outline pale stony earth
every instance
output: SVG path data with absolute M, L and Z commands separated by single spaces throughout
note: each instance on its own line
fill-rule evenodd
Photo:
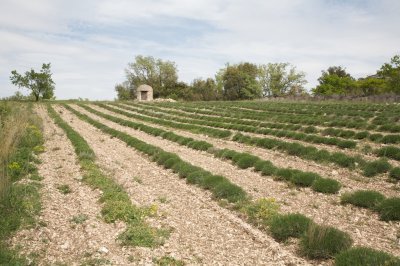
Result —
M 111 177 L 126 190 L 134 205 L 142 206 L 154 206 L 158 213 L 147 220 L 154 227 L 171 228 L 171 234 L 164 245 L 155 248 L 123 247 L 115 239 L 125 228 L 125 223 L 108 224 L 103 221 L 100 214 L 101 203 L 99 203 L 100 191 L 93 190 L 81 181 L 82 174 L 73 147 L 63 131 L 57 127 L 48 115 L 45 106 L 39 107 L 35 110 L 43 120 L 46 152 L 40 154 L 39 174 L 44 177 L 42 192 L 43 209 L 39 218 L 43 225 L 32 229 L 19 231 L 11 242 L 16 246 L 21 246 L 24 254 L 35 254 L 40 265 L 77 265 L 96 260 L 100 263 L 119 265 L 152 265 L 154 259 L 169 256 L 191 265 L 331 265 L 332 261 L 310 261 L 299 256 L 293 243 L 278 243 L 266 233 L 250 225 L 235 212 L 222 207 L 212 198 L 210 193 L 187 183 L 171 171 L 165 169 L 116 138 L 112 138 L 79 118 L 61 106 L 53 105 L 55 109 L 64 120 L 87 141 L 96 154 L 96 163 Z M 73 108 L 108 126 L 129 134 L 143 141 L 177 154 L 184 160 L 217 174 L 223 175 L 242 188 L 255 199 L 263 197 L 274 198 L 280 203 L 282 212 L 299 212 L 319 223 L 333 226 L 350 234 L 357 245 L 367 246 L 400 256 L 400 222 L 381 222 L 375 212 L 348 205 L 340 205 L 340 195 L 327 195 L 315 192 L 308 188 L 297 188 L 261 175 L 249 169 L 242 170 L 206 152 L 196 151 L 185 146 L 126 127 L 97 116 L 71 103 Z M 385 181 L 381 176 L 361 183 L 362 177 L 347 170 L 326 165 L 321 165 L 277 152 L 244 145 L 233 141 L 216 139 L 205 136 L 138 121 L 148 125 L 173 131 L 180 135 L 206 141 L 218 148 L 226 148 L 248 152 L 271 161 L 279 167 L 289 167 L 318 173 L 326 177 L 331 177 L 345 184 L 340 193 L 362 189 L 374 189 L 388 196 L 399 196 L 399 186 Z M 125 119 L 136 121 L 91 104 L 93 109 Z M 80 224 L 76 224 L 70 220 L 78 214 L 87 215 L 87 220 Z M 68 184 L 73 192 L 63 195 L 57 187 L 64 184 Z

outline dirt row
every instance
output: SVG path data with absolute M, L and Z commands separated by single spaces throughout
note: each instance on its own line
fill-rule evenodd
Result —
M 119 246 L 115 241 L 117 235 L 125 229 L 124 224 L 105 224 L 99 216 L 101 206 L 97 203 L 100 196 L 100 191 L 94 191 L 81 183 L 82 176 L 73 147 L 61 129 L 54 124 L 44 108 L 40 107 L 35 110 L 43 121 L 44 145 L 46 151 L 38 156 L 42 162 L 38 167 L 39 175 L 43 177 L 41 190 L 42 198 L 42 209 L 37 227 L 19 231 L 12 240 L 13 245 L 22 247 L 23 253 L 39 262 L 40 265 L 54 265 L 58 264 L 77 265 L 86 261 L 109 261 L 119 265 L 127 264 L 128 250 Z M 57 188 L 61 185 L 68 185 L 71 192 L 65 195 Z M 83 219 L 85 217 L 85 221 L 79 224 L 73 221 L 74 217 Z
M 395 184 L 387 182 L 387 178 L 383 175 L 371 178 L 368 178 L 348 169 L 339 167 L 334 165 L 321 164 L 311 161 L 302 159 L 296 156 L 292 156 L 278 151 L 265 149 L 227 140 L 214 138 L 199 134 L 196 134 L 186 131 L 169 128 L 155 124 L 133 119 L 104 109 L 95 105 L 90 105 L 90 107 L 97 110 L 120 118 L 138 122 L 151 126 L 175 132 L 180 135 L 206 141 L 218 148 L 227 148 L 243 152 L 247 152 L 256 155 L 265 160 L 270 160 L 277 166 L 283 168 L 291 168 L 318 173 L 322 176 L 335 179 L 341 182 L 344 186 L 341 192 L 351 191 L 359 189 L 366 189 L 379 191 L 387 196 L 397 196 L 399 192 L 400 184 Z M 113 106 L 114 107 L 121 110 L 132 113 L 131 111 Z
M 223 175 L 246 190 L 251 195 L 255 198 L 266 197 L 272 197 L 277 199 L 281 204 L 283 212 L 299 212 L 313 218 L 316 222 L 334 226 L 351 234 L 357 245 L 367 246 L 387 251 L 394 254 L 399 254 L 397 234 L 400 228 L 399 223 L 390 223 L 379 221 L 378 216 L 374 213 L 368 210 L 350 206 L 345 206 L 339 205 L 338 195 L 327 195 L 316 193 L 308 189 L 297 189 L 290 187 L 283 183 L 274 181 L 269 178 L 265 178 L 250 170 L 240 170 L 229 163 L 218 160 L 211 155 L 205 152 L 199 152 L 158 137 L 154 137 L 133 129 L 121 126 L 105 119 L 96 116 L 75 105 L 71 105 L 76 109 L 105 124 L 116 129 L 127 133 L 141 140 L 156 146 L 160 147 L 164 150 L 178 154 L 181 158 L 201 167 L 216 174 Z
M 63 108 L 57 108 L 63 118 L 80 134 L 84 137 L 95 152 L 97 156 L 98 163 L 108 171 L 118 183 L 124 187 L 134 202 L 141 206 L 155 204 L 158 210 L 159 215 L 149 220 L 152 225 L 172 228 L 171 235 L 164 245 L 152 250 L 140 248 L 135 249 L 136 253 L 135 257 L 144 258 L 166 254 L 191 264 L 226 264 L 286 265 L 290 263 L 297 265 L 310 264 L 303 259 L 299 258 L 288 249 L 278 244 L 274 240 L 258 230 L 251 227 L 229 211 L 221 207 L 212 199 L 210 194 L 194 186 L 189 185 L 175 174 L 158 166 L 117 139 L 111 138 L 88 124 L 82 121 Z

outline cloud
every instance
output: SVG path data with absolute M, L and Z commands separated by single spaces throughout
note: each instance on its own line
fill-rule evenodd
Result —
M 16 90 L 9 82 L 9 75 L 12 68 L 22 72 L 34 67 L 38 69 L 43 62 L 51 62 L 56 84 L 56 97 L 69 98 L 111 99 L 115 97 L 114 84 L 124 81 L 124 68 L 138 54 L 149 55 L 177 62 L 180 80 L 188 82 L 197 77 L 212 77 L 227 62 L 236 63 L 244 60 L 256 63 L 281 62 L 290 62 L 306 73 L 310 88 L 315 85 L 322 70 L 333 65 L 342 65 L 356 77 L 373 73 L 394 55 L 399 53 L 400 33 L 399 24 L 400 2 L 391 0 L 377 1 L 290 0 L 270 1 L 243 0 L 231 1 L 224 0 L 186 1 L 171 0 L 133 1 L 90 0 L 82 1 L 40 0 L 32 3 L 20 0 L 3 1 L 0 13 L 0 97 L 9 96 Z

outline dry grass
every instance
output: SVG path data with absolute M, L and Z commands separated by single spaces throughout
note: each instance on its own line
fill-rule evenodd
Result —
M 1 142 L 0 149 L 0 198 L 2 198 L 10 184 L 7 175 L 7 170 L 8 160 L 18 142 L 25 130 L 28 125 L 28 121 L 30 116 L 29 111 L 26 104 L 24 104 L 13 102 L 0 102 L 0 110 L 4 110 L 0 114 L 0 138 Z

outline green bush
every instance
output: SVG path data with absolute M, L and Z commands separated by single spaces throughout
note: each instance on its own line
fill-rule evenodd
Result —
M 210 190 L 217 186 L 219 183 L 227 181 L 226 180 L 226 178 L 222 176 L 216 175 L 206 175 L 202 181 L 202 182 L 200 185 L 204 188 Z
M 364 139 L 368 137 L 369 135 L 370 134 L 366 131 L 363 131 L 356 133 L 354 137 L 356 137 L 354 138 L 361 140 L 359 139 Z
M 325 259 L 333 257 L 339 253 L 350 248 L 353 242 L 351 238 L 348 234 L 337 229 L 332 227 L 316 225 L 317 224 L 311 224 L 308 229 L 304 236 L 300 239 L 300 253 L 312 259 Z
M 193 184 L 201 184 L 206 176 L 211 175 L 211 173 L 203 170 L 199 170 L 191 173 L 186 177 L 187 182 Z
M 350 168 L 354 168 L 355 164 L 355 160 L 353 157 L 347 156 L 347 155 L 343 153 L 336 152 L 331 155 L 331 161 L 342 167 Z
M 279 180 L 290 181 L 295 174 L 299 174 L 303 172 L 300 171 L 295 169 L 285 168 L 280 168 L 282 169 L 277 169 L 275 173 L 276 179 L 277 180 Z
M 254 167 L 255 171 L 260 171 L 264 168 L 262 167 L 268 166 L 273 164 L 269 161 L 259 160 L 254 164 Z
M 363 174 L 368 177 L 370 177 L 383 173 L 387 172 L 391 169 L 391 165 L 390 164 L 387 160 L 383 159 L 379 159 L 374 161 L 365 163 L 365 164 L 363 167 Z
M 400 160 L 400 148 L 392 146 L 386 146 L 377 150 L 377 155 L 381 157 L 387 157 L 396 160 Z
M 248 154 L 242 154 L 241 158 L 236 162 L 237 166 L 242 169 L 247 169 L 245 168 L 253 167 L 256 162 L 259 161 L 259 158 L 255 156 Z
M 345 140 L 341 141 L 340 140 L 337 144 L 338 147 L 343 148 L 355 148 L 357 144 L 355 141 Z
M 400 197 L 395 197 L 397 198 L 388 198 L 382 201 L 377 208 L 378 211 L 380 216 L 380 219 L 384 221 L 399 221 L 400 219 Z
M 163 163 L 164 167 L 168 169 L 171 169 L 173 166 L 174 165 L 182 161 L 178 158 L 175 157 L 171 158 L 170 158 Z
M 369 139 L 374 142 L 380 142 L 383 137 L 383 135 L 381 134 L 370 134 Z
M 289 237 L 293 237 L 297 238 L 303 235 L 307 230 L 309 226 L 313 221 L 304 215 L 295 213 L 296 214 L 290 214 L 278 215 L 272 218 L 269 224 L 269 229 L 273 237 L 278 241 L 286 241 Z
M 400 180 L 400 167 L 396 167 L 392 169 L 389 174 L 390 177 L 396 180 Z
M 327 178 L 318 178 L 320 179 L 316 179 L 312 185 L 312 189 L 315 191 L 327 194 L 332 194 L 336 193 L 340 190 L 341 186 L 341 184 L 337 181 L 333 179 Z
M 271 176 L 276 174 L 277 168 L 271 163 L 269 164 L 265 164 L 261 170 L 261 174 L 264 176 Z
M 380 193 L 376 191 L 368 190 L 360 190 L 352 193 L 346 193 L 341 196 L 341 202 L 342 204 L 346 204 L 348 203 L 353 205 L 370 209 L 375 209 L 385 198 L 385 196 Z
M 294 184 L 298 186 L 307 187 L 311 186 L 315 180 L 321 178 L 318 174 L 310 172 L 303 172 L 296 174 L 291 177 L 290 181 Z
M 212 190 L 214 194 L 217 198 L 221 198 L 226 199 L 230 202 L 237 202 L 245 199 L 246 198 L 246 194 L 242 188 L 236 185 L 229 182 L 219 182 L 216 186 L 212 188 Z
M 365 247 L 354 247 L 341 253 L 335 257 L 335 266 L 391 266 L 400 265 L 400 260 L 391 255 L 384 252 Z

